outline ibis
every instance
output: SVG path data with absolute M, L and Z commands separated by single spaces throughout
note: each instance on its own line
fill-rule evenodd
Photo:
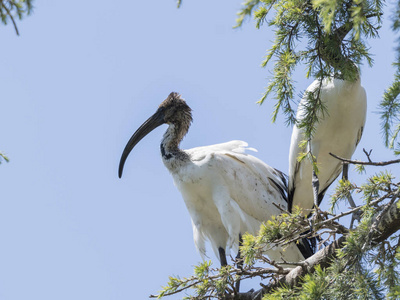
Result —
M 315 125 L 315 131 L 307 146 L 301 147 L 301 142 L 306 139 L 305 130 L 295 125 L 292 132 L 289 156 L 288 202 L 290 212 L 294 206 L 299 206 L 305 215 L 309 214 L 315 203 L 319 206 L 328 188 L 342 171 L 342 163 L 336 158 L 332 157 L 329 153 L 345 158 L 350 159 L 354 152 L 361 138 L 365 124 L 367 104 L 365 89 L 361 85 L 360 76 L 354 82 L 332 78 L 326 78 L 322 81 L 316 80 L 308 87 L 299 105 L 296 117 L 299 123 L 305 116 L 305 109 L 308 99 L 307 94 L 315 92 L 320 86 L 320 99 L 325 108 L 324 113 L 320 113 L 319 120 Z M 312 182 L 315 176 L 311 162 L 307 159 L 298 162 L 299 153 L 308 151 L 309 149 L 316 159 L 318 171 L 317 178 L 319 182 L 318 192 L 314 195 Z
M 159 106 L 156 112 L 139 127 L 129 140 L 122 154 L 119 166 L 119 177 L 121 177 L 126 159 L 137 143 L 154 129 L 163 124 L 167 124 L 168 128 L 164 134 L 160 146 L 162 161 L 171 174 L 175 184 L 181 193 L 191 218 L 195 245 L 199 253 L 204 258 L 206 254 L 206 241 L 210 243 L 213 251 L 219 259 L 222 266 L 227 265 L 226 257 L 231 249 L 238 250 L 241 237 L 244 233 L 258 234 L 261 223 L 281 213 L 281 209 L 287 209 L 287 186 L 285 176 L 279 171 L 271 167 L 252 155 L 247 154 L 245 150 L 251 150 L 245 142 L 236 140 L 224 143 L 184 150 L 180 149 L 180 144 L 187 132 L 192 121 L 191 109 L 178 93 L 172 92 Z M 277 245 L 272 245 L 266 253 L 274 261 L 299 262 L 312 254 L 305 244 L 298 244 L 292 243 L 283 249 Z

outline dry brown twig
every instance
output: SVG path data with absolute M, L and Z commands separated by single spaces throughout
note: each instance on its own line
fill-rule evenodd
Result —
M 386 166 L 391 164 L 400 163 L 400 159 L 387 161 L 380 162 L 376 162 L 368 161 L 368 162 L 356 160 L 347 159 L 336 155 L 332 153 L 328 153 L 332 156 L 341 161 L 345 163 L 363 165 L 382 166 Z M 369 160 L 369 155 L 368 158 Z

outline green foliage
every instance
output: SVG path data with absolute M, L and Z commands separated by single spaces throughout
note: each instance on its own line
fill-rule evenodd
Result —
M 364 210 L 363 218 L 362 219 L 356 230 L 351 231 L 346 240 L 346 246 L 338 251 L 338 258 L 343 259 L 343 260 L 347 259 L 346 265 L 353 265 L 360 262 L 366 253 L 366 250 L 370 250 L 370 241 L 368 241 L 368 237 L 370 232 L 370 228 L 372 220 L 372 215 L 370 210 L 366 211 Z
M 388 287 L 387 299 L 398 299 L 400 296 L 400 272 L 399 268 L 400 264 L 400 253 L 399 236 L 390 238 L 393 241 L 397 240 L 397 244 L 393 246 L 389 243 L 382 243 L 379 247 L 379 251 L 371 258 L 379 267 L 375 271 L 378 277 L 378 282 L 383 285 Z
M 175 277 L 174 276 L 170 276 L 168 281 L 167 286 L 163 287 L 157 296 L 158 299 L 175 293 L 185 288 L 194 284 L 197 288 L 197 296 L 203 296 L 207 293 L 209 282 L 208 276 L 210 272 L 211 261 L 202 263 L 196 266 L 194 272 L 196 276 L 181 279 L 179 276 Z
M 301 290 L 299 294 L 299 299 L 321 299 L 326 291 L 329 284 L 328 277 L 325 270 L 324 270 L 318 265 L 315 270 L 314 274 L 307 274 L 304 278 L 304 283 Z
M 398 135 L 400 128 L 400 101 L 399 97 L 400 91 L 400 63 L 396 63 L 395 65 L 398 69 L 394 80 L 392 84 L 389 88 L 385 90 L 384 94 L 379 106 L 380 109 L 381 125 L 385 143 L 386 146 L 393 149 L 394 147 L 397 151 L 400 149 L 399 144 L 395 145 Z
M 263 300 L 288 299 L 310 300 L 311 299 L 324 299 L 324 297 L 327 293 L 330 284 L 329 277 L 326 271 L 319 266 L 317 266 L 313 274 L 307 274 L 303 279 L 303 284 L 301 288 L 291 289 L 287 287 L 283 287 L 275 290 L 273 293 L 264 295 Z
M 331 207 L 330 208 L 330 212 L 334 211 L 335 206 L 337 206 L 339 202 L 343 200 L 347 200 L 349 195 L 350 195 L 355 191 L 362 195 L 362 199 L 367 206 L 370 202 L 395 191 L 399 188 L 398 184 L 393 182 L 395 178 L 392 174 L 386 171 L 384 171 L 369 177 L 366 181 L 366 183 L 359 187 L 347 180 L 340 179 L 338 184 L 335 189 L 335 192 L 332 196 L 330 200 Z
M 306 237 L 325 234 L 334 237 L 338 234 L 346 234 L 346 240 L 343 248 L 336 251 L 336 257 L 333 257 L 329 267 L 316 266 L 314 271 L 301 278 L 301 283 L 296 287 L 281 286 L 265 294 L 262 300 L 271 299 L 385 299 L 397 299 L 400 295 L 400 235 L 396 235 L 381 243 L 377 243 L 373 240 L 373 236 L 379 233 L 377 221 L 386 204 L 394 199 L 394 195 L 398 195 L 400 184 L 394 182 L 395 178 L 388 172 L 384 171 L 371 176 L 367 179 L 365 184 L 359 186 L 341 179 L 331 200 L 332 207 L 352 193 L 356 192 L 363 201 L 362 209 L 362 218 L 355 230 L 336 231 L 338 223 L 334 223 L 343 215 L 336 216 L 331 214 L 332 220 L 327 219 L 328 213 L 321 212 L 321 216 L 313 221 L 314 232 L 304 233 L 309 227 L 309 220 L 304 218 L 304 212 L 298 207 L 294 207 L 292 214 L 284 212 L 261 225 L 258 235 L 245 234 L 240 249 L 245 265 L 239 270 L 232 266 L 225 267 L 220 270 L 211 268 L 211 262 L 201 264 L 195 268 L 195 275 L 191 277 L 182 279 L 175 277 L 170 278 L 169 284 L 160 293 L 159 297 L 169 295 L 183 290 L 192 289 L 194 294 L 187 299 L 222 299 L 224 295 L 235 295 L 236 291 L 234 285 L 238 278 L 242 280 L 259 276 L 267 283 L 267 279 L 275 280 L 279 275 L 286 274 L 280 262 L 271 261 L 263 254 L 274 245 L 280 245 L 284 250 L 286 245 Z M 273 269 L 263 266 L 271 264 L 278 269 Z
M 243 237 L 243 242 L 240 249 L 244 259 L 244 262 L 248 265 L 253 265 L 258 260 L 263 260 L 265 251 L 269 250 L 273 244 L 277 243 L 283 245 L 283 251 L 286 244 L 304 231 L 309 225 L 308 221 L 303 217 L 304 213 L 299 207 L 294 206 L 292 214 L 287 213 L 283 213 L 277 216 L 273 216 L 272 218 L 261 225 L 258 235 L 254 236 L 246 233 Z
M 222 298 L 226 295 L 237 297 L 234 284 L 237 279 L 260 277 L 265 285 L 288 272 L 280 262 L 270 261 L 263 253 L 274 245 L 285 246 L 293 242 L 298 242 L 305 237 L 319 236 L 320 240 L 332 241 L 343 235 L 347 238 L 344 247 L 337 251 L 328 267 L 315 266 L 315 271 L 301 278 L 301 283 L 294 287 L 282 286 L 267 293 L 262 299 L 400 299 L 400 239 L 399 235 L 378 243 L 372 237 L 378 234 L 377 220 L 392 201 L 397 199 L 400 186 L 389 172 L 384 171 L 369 177 L 363 185 L 359 186 L 346 180 L 340 180 L 331 201 L 330 212 L 314 211 L 319 217 L 309 220 L 305 219 L 301 210 L 295 206 L 292 215 L 284 211 L 263 224 L 257 236 L 245 234 L 240 249 L 245 263 L 242 269 L 231 267 L 214 270 L 207 264 L 196 267 L 194 276 L 182 279 L 174 277 L 163 291 L 164 295 L 175 293 L 180 290 L 193 289 L 194 296 L 189 299 Z M 308 159 L 313 163 L 314 171 L 318 172 L 318 167 L 308 143 L 314 132 L 314 127 L 326 113 L 320 94 L 322 81 L 333 77 L 353 81 L 359 77 L 359 65 L 365 61 L 371 66 L 373 62 L 366 40 L 377 37 L 382 21 L 383 0 L 245 0 L 236 20 L 236 27 L 242 26 L 245 19 L 254 18 L 256 28 L 267 26 L 272 28 L 275 34 L 274 40 L 262 64 L 263 68 L 273 64 L 273 75 L 259 104 L 272 95 L 276 100 L 272 120 L 276 120 L 279 113 L 283 112 L 287 124 L 295 123 L 307 133 L 300 146 L 303 150 L 298 159 Z M 394 64 L 397 70 L 393 83 L 385 92 L 380 108 L 383 135 L 387 146 L 393 149 L 395 154 L 400 154 L 399 134 L 400 130 L 400 45 L 397 60 Z M 305 77 L 315 77 L 321 83 L 316 89 L 305 93 L 306 102 L 301 122 L 297 122 L 294 110 L 296 93 L 293 76 L 297 67 L 305 68 Z M 357 209 L 362 212 L 362 219 L 352 231 L 339 222 L 344 215 L 349 215 L 352 211 L 334 215 L 334 209 L 342 200 L 346 201 L 350 195 L 357 196 L 362 204 Z M 400 0 L 393 14 L 392 30 L 400 30 Z M 365 172 L 364 165 L 355 165 L 358 172 Z M 306 233 L 310 221 L 313 225 L 313 232 Z M 305 269 L 310 265 L 304 264 Z
M 319 170 L 316 158 L 313 154 L 312 151 L 311 147 L 308 147 L 310 139 L 306 140 L 304 140 L 299 143 L 299 148 L 302 149 L 302 152 L 299 152 L 299 154 L 297 158 L 297 161 L 300 162 L 305 159 L 308 159 L 311 164 L 316 175 L 320 174 L 319 173 Z
M 258 243 L 270 244 L 270 243 L 278 241 L 283 238 L 289 238 L 292 234 L 300 233 L 298 228 L 300 223 L 304 222 L 302 211 L 299 207 L 295 206 L 292 214 L 284 213 L 277 216 L 274 216 L 269 220 L 263 223 L 260 229 L 259 235 Z M 306 221 L 304 224 L 307 225 Z
M 315 126 L 326 113 L 326 109 L 325 105 L 321 100 L 320 96 L 321 88 L 323 81 L 321 80 L 318 88 L 312 91 L 306 91 L 304 97 L 308 100 L 304 102 L 303 108 L 304 110 L 303 114 L 302 119 L 297 125 L 299 129 L 304 129 L 305 138 L 306 136 L 309 140 L 312 137 L 315 130 Z M 311 161 L 315 161 L 314 157 Z M 314 124 L 311 126 L 309 125 Z
M 363 185 L 362 186 L 361 188 L 363 192 L 363 198 L 364 200 L 367 204 L 373 200 L 377 198 L 383 193 L 391 192 L 393 188 L 396 189 L 396 187 L 392 186 L 393 184 L 392 182 L 394 178 L 389 172 L 385 171 L 377 174 L 367 179 L 367 183 Z
M 4 154 L 0 152 L 0 165 L 2 161 L 2 159 L 7 162 L 9 162 L 9 158 Z
M 10 21 L 12 22 L 16 31 L 17 35 L 19 35 L 19 33 L 15 22 L 15 18 L 22 19 L 24 15 L 29 15 L 32 11 L 33 5 L 32 7 L 33 1 L 34 0 L 0 0 L 0 16 L 2 21 L 5 25 Z
M 224 267 L 220 269 L 211 269 L 211 261 L 201 263 L 194 268 L 194 276 L 186 278 L 181 278 L 177 276 L 170 276 L 167 286 L 163 287 L 159 294 L 151 297 L 159 299 L 168 296 L 190 289 L 193 291 L 193 295 L 182 298 L 184 299 L 199 300 L 209 298 L 217 298 L 225 294 L 226 291 L 233 287 L 235 280 L 230 266 Z
M 355 1 L 299 0 L 274 0 L 254 1 L 248 0 L 244 4 L 237 21 L 237 26 L 241 26 L 245 18 L 253 14 L 257 28 L 264 24 L 274 28 L 275 40 L 262 65 L 267 66 L 270 61 L 274 59 L 273 77 L 259 103 L 262 103 L 272 91 L 277 101 L 272 119 L 275 121 L 280 110 L 286 117 L 286 122 L 292 125 L 295 121 L 295 115 L 292 103 L 295 93 L 292 75 L 296 67 L 300 64 L 306 65 L 306 77 L 312 76 L 321 80 L 328 77 L 334 77 L 353 81 L 359 76 L 357 67 L 364 58 L 370 64 L 373 63 L 364 39 L 377 36 L 381 21 L 382 7 L 381 1 L 375 1 L 359 0 Z M 323 105 L 319 98 L 319 89 L 305 96 L 310 99 L 309 106 L 311 111 L 306 113 L 307 119 L 300 125 L 306 128 L 306 137 L 312 136 L 313 127 L 323 111 Z M 345 39 L 349 32 L 349 37 Z
M 360 164 L 356 164 L 355 167 L 356 171 L 360 174 L 362 174 L 366 172 L 365 167 L 364 165 Z
M 400 1 L 397 1 L 396 5 L 396 9 L 395 9 L 393 14 L 392 17 L 392 30 L 396 32 L 400 29 Z
M 297 291 L 288 287 L 284 286 L 285 287 L 282 287 L 273 291 L 273 292 L 269 294 L 265 294 L 262 299 L 265 300 L 272 300 L 291 299 L 297 299 Z
M 338 251 L 338 256 L 339 260 L 336 263 L 338 268 L 346 271 L 341 274 L 351 282 L 350 290 L 358 296 L 356 299 L 382 299 L 384 298 L 382 294 L 385 289 L 390 287 L 378 279 L 376 275 L 371 270 L 372 261 L 371 256 L 375 253 L 377 247 L 371 240 L 372 233 L 370 229 L 374 227 L 374 210 L 367 206 L 364 210 L 363 218 L 356 230 L 352 231 L 348 236 L 344 247 Z M 339 286 L 338 285 L 337 289 L 344 288 Z
M 337 6 L 342 4 L 343 2 L 344 1 L 332 0 L 314 0 L 313 5 L 314 9 L 318 9 L 320 11 L 320 15 L 323 27 L 328 34 L 331 33 L 332 25 L 334 23 L 335 17 L 335 13 Z M 337 3 L 340 2 L 342 3 Z
M 381 280 L 371 269 L 370 265 L 366 262 L 371 253 L 375 253 L 376 249 L 370 239 L 370 229 L 374 220 L 373 214 L 365 213 L 359 226 L 353 231 L 349 233 L 344 248 L 340 249 L 337 254 L 337 259 L 334 259 L 328 268 L 323 269 L 318 265 L 312 274 L 307 274 L 302 280 L 302 284 L 298 287 L 294 288 L 282 287 L 267 295 L 262 299 L 383 299 L 385 289 L 393 289 L 393 293 L 397 292 L 397 281 L 388 285 L 389 282 Z M 395 278 L 391 277 L 392 281 Z
M 237 23 L 236 27 L 240 27 L 245 19 L 247 17 L 251 16 L 251 14 L 254 8 L 258 6 L 260 4 L 261 0 L 246 0 L 243 5 L 243 7 L 238 13 L 238 18 L 236 19 L 236 23 Z
M 332 196 L 330 200 L 330 212 L 333 213 L 335 208 L 338 204 L 339 202 L 343 200 L 347 200 L 349 196 L 356 188 L 357 187 L 350 182 L 351 181 L 340 179 L 338 184 L 335 189 L 335 193 Z
M 379 106 L 381 118 L 381 126 L 385 144 L 388 148 L 393 149 L 395 155 L 400 155 L 400 144 L 398 140 L 398 136 L 400 129 L 400 101 L 399 97 L 400 89 L 400 46 L 396 47 L 397 54 L 396 60 L 392 65 L 397 69 L 392 83 L 385 91 L 383 97 Z M 400 28 L 400 0 L 398 0 L 396 7 L 392 16 L 392 28 L 394 32 L 398 32 Z M 397 37 L 397 43 L 399 43 L 400 39 Z
M 282 52 L 277 61 L 274 68 L 274 78 L 270 83 L 268 87 L 266 92 L 259 102 L 261 104 L 271 92 L 274 92 L 277 98 L 280 99 L 275 105 L 273 115 L 273 120 L 275 123 L 279 110 L 283 110 L 287 117 L 286 121 L 289 125 L 295 122 L 295 113 L 293 108 L 291 102 L 294 93 L 293 80 L 291 79 L 291 75 L 298 61 L 291 50 L 286 49 L 286 51 Z M 263 62 L 264 65 L 268 63 L 269 57 Z

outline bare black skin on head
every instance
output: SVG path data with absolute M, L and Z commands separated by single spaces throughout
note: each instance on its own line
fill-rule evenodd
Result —
M 120 161 L 118 175 L 121 178 L 125 162 L 129 154 L 139 141 L 142 139 L 153 130 L 163 124 L 174 125 L 170 126 L 171 130 L 168 129 L 161 145 L 161 151 L 164 158 L 169 159 L 176 155 L 180 154 L 179 145 L 181 141 L 187 132 L 192 121 L 191 109 L 177 92 L 172 92 L 160 105 L 157 111 L 139 127 L 129 140 L 122 154 Z

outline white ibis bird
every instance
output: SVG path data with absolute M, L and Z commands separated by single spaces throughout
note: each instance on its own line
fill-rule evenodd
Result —
M 320 98 L 326 109 L 326 113 L 319 116 L 319 121 L 315 125 L 315 132 L 308 144 L 317 161 L 319 186 L 317 205 L 320 204 L 327 189 L 342 171 L 342 162 L 328 154 L 332 153 L 340 157 L 350 159 L 360 141 L 365 123 L 367 106 L 366 93 L 359 78 L 353 82 L 330 78 L 324 79 L 321 86 Z M 314 204 L 312 181 L 313 168 L 311 163 L 307 158 L 298 163 L 299 154 L 307 150 L 300 148 L 299 143 L 306 139 L 304 129 L 300 129 L 295 125 L 293 129 L 289 154 L 289 188 L 288 193 L 289 211 L 296 205 L 302 208 L 305 215 L 309 214 L 309 210 L 313 208 Z M 305 112 L 304 107 L 307 103 L 307 93 L 316 91 L 320 85 L 320 81 L 316 79 L 308 88 L 298 107 L 297 120 L 301 122 Z
M 262 222 L 282 212 L 273 203 L 285 209 L 287 208 L 286 189 L 286 180 L 283 174 L 255 157 L 245 153 L 247 143 L 240 141 L 232 141 L 225 143 L 185 150 L 179 148 L 180 143 L 187 132 L 192 121 L 191 109 L 178 93 L 173 92 L 160 105 L 156 112 L 140 126 L 127 143 L 121 158 L 119 168 L 119 177 L 121 177 L 126 159 L 131 151 L 140 140 L 157 127 L 163 124 L 169 125 L 163 137 L 160 148 L 163 162 L 172 175 L 175 184 L 181 193 L 191 217 L 195 245 L 203 258 L 206 251 L 204 242 L 209 241 L 215 254 L 223 265 L 227 264 L 226 255 L 231 247 L 238 249 L 240 235 L 246 233 L 257 234 Z M 276 246 L 267 252 L 268 257 L 276 261 L 298 262 L 312 254 L 293 243 L 284 250 Z

